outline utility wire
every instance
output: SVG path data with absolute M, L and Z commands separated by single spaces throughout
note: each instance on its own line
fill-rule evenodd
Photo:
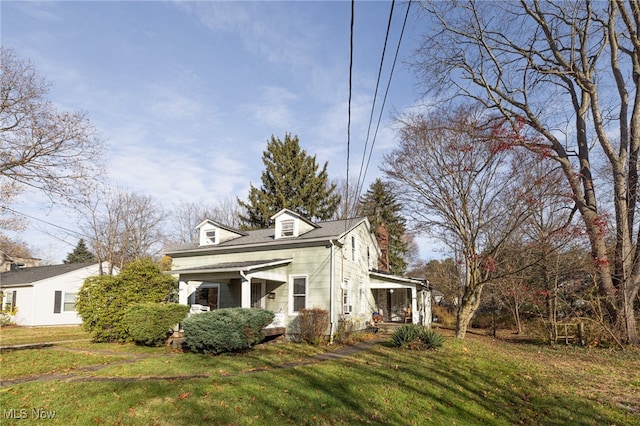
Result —
M 409 14 L 411 4 L 411 0 L 409 0 L 406 12 L 404 19 L 402 29 L 399 38 L 394 59 L 387 84 L 387 86 L 380 111 L 376 128 L 372 142 L 366 166 L 364 172 L 363 177 L 363 181 L 368 169 L 373 151 L 379 128 L 381 121 L 384 108 L 387 98 L 395 67 L 396 65 L 402 40 Z M 362 189 L 360 186 L 359 190 L 358 195 Z
M 362 180 L 358 179 L 358 188 L 356 194 L 357 197 L 359 197 L 371 159 L 377 136 L 383 113 L 391 83 L 399 52 L 409 14 L 411 4 L 411 0 L 409 0 L 402 27 L 395 53 L 394 59 L 387 84 L 376 127 L 370 149 L 366 165 L 363 173 L 361 169 Z M 366 151 L 363 157 L 366 156 Z
M 393 12 L 395 4 L 395 0 L 391 2 L 388 22 L 379 68 L 372 106 L 368 126 L 360 168 L 358 179 L 356 183 L 356 197 L 354 200 L 354 211 L 357 203 L 358 194 L 361 192 L 364 178 L 363 173 L 368 144 L 369 140 L 378 93 L 384 61 L 386 54 L 387 43 L 389 38 L 390 30 L 392 22 Z
M 20 212 L 5 206 L 0 206 L 0 209 L 6 210 L 16 214 L 21 215 L 28 218 L 45 224 L 62 230 L 68 233 L 76 236 L 80 238 L 84 238 L 84 236 L 78 232 L 47 221 L 30 215 L 22 212 Z M 60 240 L 63 241 L 65 240 Z
M 352 0 L 351 5 L 350 39 L 350 48 L 349 71 L 349 83 L 348 106 L 348 117 L 347 136 L 346 181 L 346 201 L 347 209 L 344 215 L 348 216 L 349 194 L 349 173 L 350 151 L 351 129 L 351 115 L 352 93 L 352 82 L 353 60 L 353 46 L 354 30 L 355 0 Z M 347 222 L 345 222 L 345 232 L 347 227 Z

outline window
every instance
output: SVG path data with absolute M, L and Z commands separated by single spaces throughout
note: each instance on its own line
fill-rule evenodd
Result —
M 11 311 L 15 308 L 16 298 L 16 291 L 9 291 L 5 293 L 4 309 L 7 311 Z
M 294 277 L 292 281 L 292 312 L 298 312 L 306 307 L 306 299 L 307 281 L 307 277 Z
M 209 307 L 210 310 L 218 309 L 219 287 L 200 287 L 196 290 L 195 294 L 194 303 L 200 305 Z
M 75 308 L 76 300 L 76 293 L 64 293 L 64 298 L 63 311 L 68 312 L 72 312 L 76 310 Z
M 216 230 L 214 229 L 210 229 L 212 230 L 207 230 L 205 233 L 205 235 L 209 240 L 211 244 L 216 244 Z
M 281 237 L 287 237 L 294 236 L 294 220 L 285 220 L 281 221 Z
M 357 257 L 356 248 L 356 237 L 357 236 L 353 235 L 351 237 L 351 260 L 355 262 Z
M 344 279 L 343 292 L 343 313 L 346 314 L 350 314 L 352 310 L 351 299 L 351 295 L 350 280 L 347 278 Z

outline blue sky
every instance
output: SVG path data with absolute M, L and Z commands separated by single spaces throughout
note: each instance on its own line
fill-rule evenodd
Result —
M 271 135 L 283 138 L 286 131 L 299 136 L 302 147 L 322 164 L 328 160 L 330 178 L 346 178 L 350 1 L 245 2 L 191 1 L 166 2 L 146 1 L 24 2 L 4 1 L 0 4 L 2 46 L 14 49 L 20 57 L 32 59 L 39 73 L 53 84 L 48 98 L 61 110 L 85 110 L 108 146 L 105 160 L 110 182 L 139 193 L 153 196 L 166 208 L 181 200 L 215 202 L 216 198 L 235 196 L 245 199 L 250 183 L 260 186 L 261 156 Z M 357 1 L 355 10 L 350 177 L 359 173 L 391 2 Z M 414 75 L 404 64 L 419 40 L 419 25 L 413 13 L 409 18 L 368 174 L 367 183 L 381 174 L 378 168 L 381 156 L 395 146 L 393 116 L 418 102 Z M 32 219 L 28 231 L 20 236 L 46 261 L 59 263 L 77 243 L 77 237 Z M 75 229 L 75 219 L 68 213 L 47 204 L 36 194 L 26 193 L 15 209 L 69 229 Z M 385 89 L 407 4 L 397 1 L 380 91 Z

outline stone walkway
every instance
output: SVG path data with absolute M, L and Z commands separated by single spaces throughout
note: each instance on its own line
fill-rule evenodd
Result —
M 171 376 L 118 377 L 100 377 L 79 375 L 82 373 L 91 372 L 118 365 L 133 363 L 141 359 L 160 356 L 174 356 L 178 354 L 124 354 L 120 352 L 98 351 L 102 354 L 127 356 L 127 359 L 92 366 L 80 367 L 70 373 L 62 374 L 55 373 L 38 375 L 5 380 L 0 380 L 0 388 L 5 388 L 13 385 L 30 382 L 62 381 L 67 382 L 125 382 L 153 380 L 184 380 L 211 377 L 207 374 Z M 334 351 L 327 351 L 297 362 L 284 363 L 268 369 L 286 369 L 315 364 L 321 362 L 342 359 L 370 349 L 375 345 L 388 340 L 391 334 L 396 327 L 394 324 L 385 324 L 374 338 L 360 342 L 356 344 L 342 347 Z M 0 351 L 8 350 L 29 349 L 51 347 L 56 350 L 55 345 L 71 342 L 72 341 L 63 341 L 28 345 L 3 346 Z M 242 372 L 230 375 L 255 373 L 267 370 L 259 368 L 250 371 Z M 72 348 L 61 348 L 58 350 L 76 350 Z M 77 351 L 94 352 L 81 349 Z

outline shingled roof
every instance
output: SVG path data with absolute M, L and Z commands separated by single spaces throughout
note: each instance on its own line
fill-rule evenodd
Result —
M 234 239 L 212 246 L 199 246 L 197 241 L 166 250 L 165 254 L 174 255 L 186 252 L 218 250 L 233 248 L 257 246 L 269 246 L 288 245 L 294 243 L 302 243 L 321 240 L 327 240 L 340 238 L 346 233 L 367 219 L 363 218 L 353 218 L 355 219 L 339 220 L 317 223 L 316 228 L 297 237 L 289 238 L 275 239 L 275 228 L 244 231 L 244 235 Z
M 13 271 L 9 271 L 0 273 L 0 287 L 23 285 L 29 285 L 39 281 L 68 273 L 95 264 L 95 262 L 91 263 L 76 263 L 44 266 L 21 268 Z

